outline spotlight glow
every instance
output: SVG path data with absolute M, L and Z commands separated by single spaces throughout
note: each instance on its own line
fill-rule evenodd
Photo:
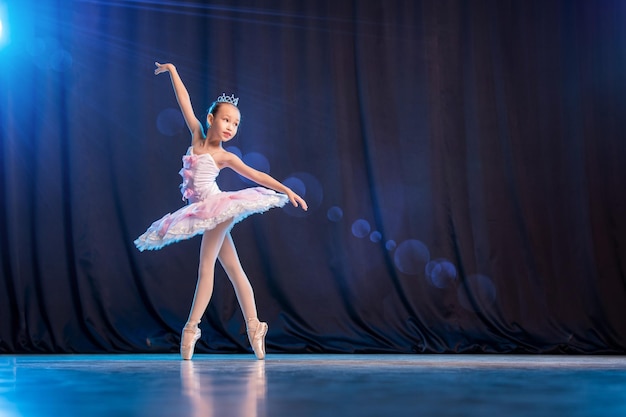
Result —
M 0 2 L 0 49 L 7 45 L 9 41 L 9 32 L 8 15 L 6 6 L 4 2 Z

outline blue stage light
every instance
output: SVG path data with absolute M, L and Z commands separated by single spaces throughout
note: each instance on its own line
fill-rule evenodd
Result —
M 9 32 L 8 15 L 6 5 L 0 1 L 0 49 L 6 45 L 9 41 Z

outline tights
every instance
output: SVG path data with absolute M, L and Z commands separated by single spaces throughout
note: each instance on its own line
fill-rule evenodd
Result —
M 187 326 L 197 326 L 209 303 L 213 290 L 216 259 L 218 259 L 226 272 L 233 286 L 243 314 L 246 319 L 247 325 L 255 327 L 258 322 L 257 317 L 257 311 L 252 287 L 242 267 L 229 230 L 232 225 L 232 220 L 217 225 L 214 229 L 208 230 L 203 234 L 200 251 L 200 258 L 197 284 Z

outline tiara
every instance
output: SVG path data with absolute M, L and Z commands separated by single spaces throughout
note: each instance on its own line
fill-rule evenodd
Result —
M 225 95 L 225 93 L 222 94 L 222 95 L 217 98 L 216 102 L 221 103 L 221 102 L 228 103 L 233 104 L 231 105 L 237 106 L 239 98 L 236 98 L 233 93 L 230 97 Z

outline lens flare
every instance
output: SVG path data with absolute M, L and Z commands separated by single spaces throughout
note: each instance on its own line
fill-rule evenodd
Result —
M 6 8 L 4 4 L 0 3 L 0 48 L 4 47 L 8 42 L 8 24 L 7 17 Z

